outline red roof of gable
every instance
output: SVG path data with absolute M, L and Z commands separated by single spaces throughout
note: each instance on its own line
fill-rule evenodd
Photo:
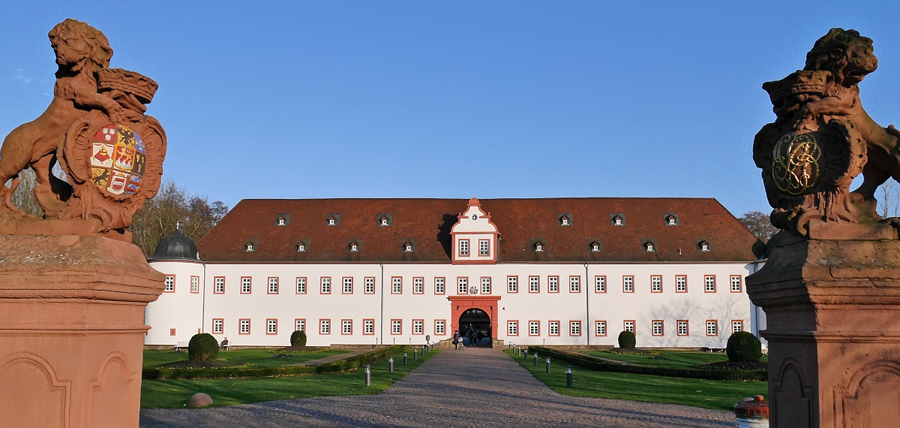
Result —
M 546 198 L 542 199 L 480 199 L 481 206 L 500 231 L 498 262 L 649 262 L 754 261 L 753 247 L 757 241 L 715 198 Z M 225 262 L 416 262 L 450 263 L 451 228 L 470 201 L 463 199 L 312 199 L 290 200 L 268 199 L 264 200 L 243 200 L 229 212 L 213 230 L 197 243 L 202 260 Z M 276 214 L 291 214 L 291 220 L 287 226 L 275 225 Z M 341 215 L 338 226 L 326 226 L 326 216 L 333 213 Z M 624 226 L 612 226 L 611 214 L 624 214 Z M 572 214 L 568 226 L 558 225 L 558 213 Z M 392 214 L 391 226 L 380 226 L 380 214 Z M 649 239 L 656 244 L 656 252 L 646 252 L 641 245 Z M 676 213 L 679 221 L 675 226 L 666 225 L 665 216 Z M 244 244 L 248 239 L 258 243 L 254 252 L 244 251 Z M 710 252 L 700 252 L 697 244 L 702 240 L 709 242 Z M 403 243 L 415 241 L 415 252 L 404 252 Z M 537 239 L 544 243 L 544 252 L 534 252 L 533 244 Z M 296 243 L 301 240 L 308 243 L 305 252 L 296 252 Z M 589 247 L 594 240 L 602 244 L 602 251 L 594 252 Z M 359 244 L 359 252 L 347 251 L 351 241 Z

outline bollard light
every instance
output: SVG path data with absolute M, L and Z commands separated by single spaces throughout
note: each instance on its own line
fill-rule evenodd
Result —
M 572 389 L 573 385 L 573 374 L 571 370 L 571 365 L 567 365 L 566 377 L 567 381 L 567 387 Z
M 404 352 L 403 359 L 404 366 L 408 364 L 408 356 L 406 352 Z
M 550 357 L 547 357 L 546 360 L 546 373 L 551 373 L 551 361 Z
M 388 358 L 389 367 L 389 371 L 390 373 L 394 373 L 394 360 L 392 356 Z
M 525 349 L 524 351 L 524 355 L 523 359 L 527 359 L 528 355 L 528 349 Z
M 534 360 L 534 364 L 532 365 L 536 366 L 537 365 L 538 357 L 538 352 L 535 352 L 533 356 Z
M 418 353 L 418 349 L 414 349 L 414 360 L 417 360 Z
M 370 365 L 366 365 L 365 376 L 365 386 L 370 386 L 371 384 L 371 374 Z

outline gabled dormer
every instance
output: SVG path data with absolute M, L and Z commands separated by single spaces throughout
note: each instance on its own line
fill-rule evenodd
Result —
M 643 250 L 646 252 L 656 252 L 657 248 L 655 242 L 652 240 L 645 240 L 642 244 Z
M 624 214 L 618 213 L 611 213 L 610 216 L 611 224 L 614 226 L 624 226 L 626 225 L 625 221 L 625 217 Z
M 664 221 L 666 226 L 677 226 L 679 223 L 678 216 L 672 213 L 668 213 L 664 215 Z
M 710 250 L 710 245 L 708 241 L 706 240 L 700 240 L 697 243 L 698 250 L 702 252 L 709 252 Z
M 326 226 L 333 226 L 331 227 L 338 226 L 340 223 L 340 214 L 334 213 L 330 213 L 326 215 L 326 219 L 325 220 Z
M 377 218 L 377 226 L 382 227 L 388 227 L 392 225 L 392 214 L 388 214 L 384 213 L 383 214 L 379 214 Z
M 562 214 L 558 214 L 557 217 L 557 221 L 559 226 L 571 226 L 572 224 L 572 215 L 569 213 L 564 213 Z
M 278 226 L 285 226 L 289 225 L 290 221 L 290 215 L 288 214 L 277 214 L 275 220 L 275 225 Z
M 594 240 L 590 242 L 589 243 L 588 247 L 590 252 L 601 252 L 602 250 L 602 245 L 600 241 Z
M 544 252 L 545 250 L 545 245 L 543 241 L 537 240 L 537 241 L 533 243 L 533 248 L 535 252 Z
M 497 263 L 497 248 L 499 232 L 496 226 L 490 220 L 490 213 L 484 211 L 480 205 L 480 201 L 476 198 L 471 198 L 465 211 L 458 215 L 458 219 L 451 229 L 452 244 L 453 248 L 452 258 L 453 264 L 480 263 Z

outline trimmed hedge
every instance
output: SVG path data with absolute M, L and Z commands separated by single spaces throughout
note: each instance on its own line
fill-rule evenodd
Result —
M 207 333 L 199 333 L 201 334 L 196 334 L 190 339 L 188 348 L 189 360 L 194 361 L 205 361 L 216 360 L 219 350 L 219 343 L 213 336 Z
M 538 351 L 541 355 L 564 361 L 592 370 L 636 374 L 643 374 L 672 377 L 692 378 L 714 380 L 768 381 L 768 370 L 730 370 L 707 368 L 668 368 L 614 363 L 589 355 L 552 349 L 538 346 L 529 346 L 533 350 Z
M 293 347 L 301 347 L 306 346 L 307 342 L 307 336 L 303 330 L 296 330 L 291 334 L 290 341 L 290 345 Z
M 726 352 L 730 362 L 759 362 L 762 355 L 761 348 L 761 341 L 751 333 L 744 331 L 733 333 L 728 339 L 727 343 Z
M 293 365 L 276 367 L 257 367 L 250 365 L 207 368 L 176 368 L 154 367 L 143 369 L 142 378 L 146 380 L 179 379 L 209 379 L 232 378 L 244 378 L 331 373 L 349 371 L 371 363 L 377 362 L 386 356 L 408 351 L 409 346 L 393 346 L 388 348 L 381 349 L 325 364 L 314 366 L 297 366 Z
M 636 338 L 633 332 L 625 330 L 619 333 L 617 340 L 619 347 L 623 349 L 635 349 L 636 345 Z

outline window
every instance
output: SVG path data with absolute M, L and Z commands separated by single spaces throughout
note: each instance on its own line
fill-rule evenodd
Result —
M 508 286 L 508 292 L 511 293 L 517 293 L 518 291 L 518 277 L 516 276 L 508 276 L 507 280 Z
M 559 292 L 559 280 L 558 276 L 549 276 L 548 279 L 548 291 L 551 293 L 555 293 Z
M 580 293 L 580 276 L 570 276 L 569 279 L 569 287 L 570 285 L 569 291 L 572 293 Z
M 559 218 L 559 225 L 562 226 L 566 226 L 570 225 L 569 217 L 565 215 L 564 215 Z
M 391 320 L 391 334 L 394 335 L 398 335 L 402 334 L 402 320 L 398 320 L 394 319 L 396 320 Z
M 661 320 L 653 320 L 652 323 L 652 335 L 655 336 L 663 336 L 664 334 L 664 330 L 663 321 Z
M 718 334 L 718 330 L 717 321 L 713 320 L 707 320 L 706 323 L 706 335 L 709 336 L 717 336 Z
M 536 242 L 534 245 L 534 251 L 538 252 L 542 252 L 544 251 L 544 247 L 542 242 Z
M 479 240 L 479 255 L 482 256 L 489 256 L 489 241 L 487 240 Z
M 603 276 L 595 276 L 595 292 L 600 293 L 606 293 L 606 277 L 605 275 Z
M 405 242 L 403 245 L 403 251 L 406 252 L 412 252 L 413 250 L 413 246 L 411 242 Z
M 668 225 L 672 226 L 677 225 L 677 217 L 674 215 L 668 215 L 666 218 L 666 225 Z
M 662 276 L 656 275 L 652 275 L 651 278 L 651 292 L 654 293 L 661 293 L 662 291 Z
M 239 334 L 250 334 L 250 320 L 248 319 L 239 319 Z
M 484 294 L 490 294 L 491 292 L 491 278 L 489 277 L 485 277 L 481 278 L 481 293 Z
M 280 216 L 278 217 L 277 218 L 276 225 L 279 226 L 285 226 L 286 224 L 285 218 Z
M 740 293 L 742 290 L 742 283 L 741 276 L 737 275 L 731 275 L 730 278 L 731 288 L 731 292 L 736 293 Z
M 687 292 L 687 284 L 686 275 L 676 275 L 675 279 L 676 281 L 676 290 L 674 290 L 678 293 L 683 293 Z
M 190 292 L 193 293 L 199 293 L 199 276 L 191 276 L 191 283 L 190 288 L 191 286 Z
M 359 244 L 356 242 L 351 242 L 349 246 L 349 251 L 352 252 L 358 252 L 359 250 Z
M 655 246 L 653 242 L 652 241 L 648 241 L 643 244 L 643 246 L 645 251 L 648 252 L 654 252 L 655 250 Z
M 560 323 L 559 321 L 549 321 L 549 335 L 552 336 L 557 336 L 561 333 L 559 333 Z
M 741 320 L 732 320 L 732 334 L 743 331 L 743 321 Z
M 241 277 L 241 293 L 243 294 L 247 294 L 251 293 L 252 289 L 252 282 L 251 277 Z
M 459 243 L 459 256 L 469 256 L 469 240 L 460 240 Z
M 686 320 L 679 320 L 676 322 L 677 328 L 677 335 L 680 336 L 689 336 L 688 321 Z
M 296 251 L 299 252 L 305 252 L 306 250 L 306 244 L 302 242 L 298 242 L 296 245 Z
M 246 252 L 251 252 L 255 251 L 255 249 L 253 243 L 249 242 L 246 243 L 244 248 Z
M 508 336 L 518 336 L 518 321 L 508 321 L 507 324 Z
M 604 319 L 603 321 L 599 320 L 595 322 L 595 335 L 598 336 L 606 336 L 607 334 L 607 323 Z
M 420 335 L 424 334 L 424 321 L 420 319 L 418 320 L 413 320 L 413 334 L 416 335 Z
M 716 279 L 714 275 L 706 275 L 705 277 L 704 275 L 704 280 L 705 292 L 710 293 L 715 293 L 716 291 Z
M 277 333 L 277 319 L 267 319 L 266 322 L 267 327 L 266 328 L 266 334 L 269 335 L 276 335 Z
M 364 278 L 364 293 L 367 294 L 374 294 L 375 292 L 375 278 L 373 277 L 368 277 Z
M 295 319 L 295 331 L 305 331 L 305 319 Z
M 347 319 L 343 319 L 345 320 L 342 320 L 342 325 L 341 334 L 344 335 L 348 335 L 352 334 L 353 331 L 352 326 L 352 320 Z
M 436 277 L 434 280 L 434 293 L 437 294 L 445 294 L 445 278 L 441 277 Z
M 382 226 L 389 226 L 389 220 L 387 216 L 382 216 L 379 221 L 379 225 Z
M 353 292 L 353 278 L 351 277 L 344 277 L 343 279 L 342 277 L 342 282 L 343 286 L 342 291 L 343 294 L 352 294 Z
M 329 277 L 321 277 L 320 280 L 320 294 L 330 294 L 331 292 L 331 278 Z
M 529 321 L 529 336 L 539 336 L 540 334 L 540 322 L 538 321 Z
M 307 279 L 304 277 L 297 277 L 296 280 L 296 294 L 306 294 L 307 286 Z
M 374 333 L 374 319 L 364 319 L 363 322 L 363 334 L 368 335 L 373 335 Z
M 175 276 L 173 275 L 166 275 L 164 285 L 165 285 L 164 292 L 174 292 L 175 288 Z
M 538 293 L 540 290 L 539 281 L 539 277 L 535 276 L 530 276 L 529 279 L 529 292 L 532 293 Z
M 710 246 L 708 242 L 706 241 L 700 241 L 698 244 L 698 250 L 702 252 L 709 252 L 710 250 Z
M 224 320 L 221 318 L 215 318 L 212 320 L 213 328 L 213 333 L 215 334 L 219 334 L 223 333 Z
M 392 277 L 392 289 L 391 293 L 394 294 L 402 294 L 402 278 L 400 277 Z
M 570 336 L 581 336 L 581 322 L 579 321 L 570 321 Z
M 435 320 L 434 331 L 435 331 L 435 335 L 445 335 L 446 333 L 446 324 L 445 320 Z
M 328 216 L 326 220 L 326 224 L 329 226 L 334 226 L 337 224 L 337 220 L 335 216 Z
M 330 319 L 320 319 L 320 334 L 325 335 L 329 335 L 331 331 L 330 328 Z
M 628 320 L 624 321 L 624 330 L 629 332 L 636 333 L 635 326 L 635 321 L 633 320 Z
M 279 278 L 275 277 L 269 277 L 268 280 L 268 294 L 278 294 L 279 290 Z
M 225 278 L 223 277 L 214 277 L 214 293 L 217 294 L 223 294 L 225 291 Z
M 633 293 L 634 291 L 634 280 L 633 276 L 629 275 L 625 275 L 627 276 L 623 276 L 623 292 L 626 293 Z
M 424 292 L 424 278 L 420 277 L 417 277 L 413 278 L 413 287 L 414 285 L 413 293 L 416 294 L 423 294 Z
M 590 243 L 589 247 L 591 252 L 600 252 L 601 250 L 601 246 L 599 242 L 595 241 L 594 241 Z
M 459 277 L 458 280 L 458 294 L 467 294 L 468 290 L 468 278 L 464 277 Z
M 611 218 L 612 224 L 614 226 L 624 226 L 625 224 L 625 219 L 624 215 L 620 214 L 613 214 Z

